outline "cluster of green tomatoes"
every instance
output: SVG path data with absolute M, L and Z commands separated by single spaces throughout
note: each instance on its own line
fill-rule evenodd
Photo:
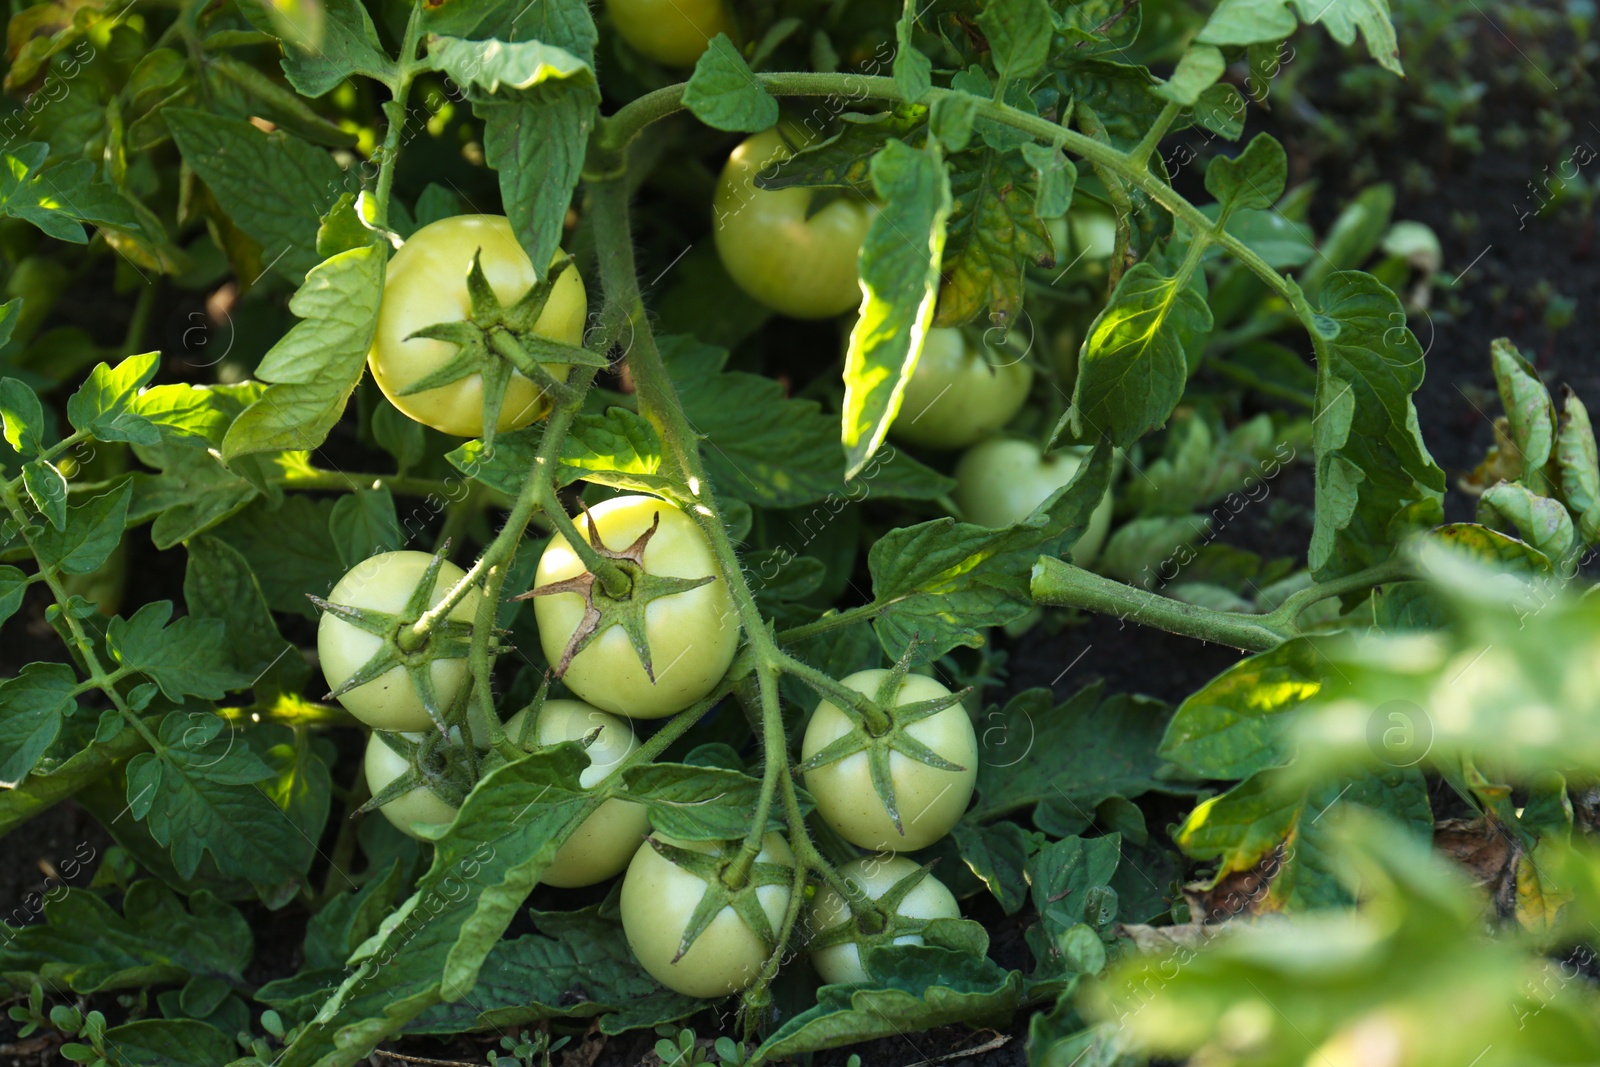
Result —
M 501 724 L 507 739 L 524 751 L 576 740 L 590 760 L 579 783 L 608 797 L 564 842 L 540 877 L 546 885 L 580 888 L 623 875 L 619 904 L 627 940 L 643 968 L 667 987 L 692 996 L 718 997 L 747 988 L 770 956 L 793 889 L 794 855 L 781 833 L 766 834 L 742 890 L 729 890 L 722 878 L 742 842 L 683 841 L 652 832 L 646 806 L 628 798 L 617 775 L 641 745 L 634 723 L 673 716 L 710 694 L 728 671 L 740 641 L 736 610 L 703 531 L 672 502 L 636 494 L 605 500 L 572 519 L 588 547 L 628 576 L 628 592 L 606 591 L 565 536 L 555 533 L 542 553 L 530 595 L 543 652 L 575 699 L 540 699 Z M 504 216 L 469 215 L 443 219 L 420 228 L 391 258 L 369 365 L 382 392 L 407 416 L 450 435 L 489 438 L 542 419 L 582 350 L 588 307 L 582 278 L 563 252 L 543 271 L 530 262 Z M 835 885 L 822 885 L 811 902 L 805 930 L 812 960 L 825 982 L 864 982 L 863 944 L 920 943 L 930 923 L 960 917 L 953 894 L 905 854 L 944 838 L 968 806 L 976 780 L 977 739 L 959 693 L 901 666 L 841 679 L 881 711 L 873 720 L 823 699 L 808 720 L 798 768 L 820 818 L 847 842 L 871 853 L 838 872 L 880 911 L 868 930 Z M 364 758 L 370 804 L 405 833 L 428 841 L 444 833 L 478 776 L 499 761 L 471 691 L 467 654 L 482 592 L 475 586 L 439 612 L 467 574 L 441 556 L 397 550 L 372 556 L 348 572 L 323 601 L 317 648 L 333 696 L 372 730 Z M 997 435 L 1025 404 L 1035 373 L 1023 356 L 951 328 L 930 331 L 893 433 L 919 449 L 967 449 L 955 465 L 956 503 L 967 521 L 998 527 L 1017 522 L 1074 475 L 1082 459 L 1069 451 L 1046 458 L 1035 443 Z M 713 203 L 716 248 L 731 279 L 775 311 L 801 319 L 840 316 L 860 303 L 856 258 L 877 207 L 848 194 L 813 212 L 814 189 L 759 189 L 754 177 L 791 156 L 795 138 L 775 128 L 748 138 L 730 154 Z M 669 66 L 693 64 L 709 37 L 733 26 L 724 1 L 610 0 L 613 21 L 631 46 Z M 1109 521 L 1109 496 L 1076 549 L 1080 563 L 1097 551 Z

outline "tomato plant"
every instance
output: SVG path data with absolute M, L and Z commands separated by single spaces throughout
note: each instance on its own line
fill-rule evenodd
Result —
M 1019 1063 L 1562 1064 L 1600 1062 L 1593 953 L 1600 898 L 1595 830 L 1600 456 L 1589 411 L 1593 116 L 1600 57 L 1585 4 L 942 0 L 937 5 L 703 0 L 322 2 L 14 3 L 0 98 L 0 835 L 0 968 L 18 1060 L 292 1067 L 516 1058 L 624 1067 L 659 1033 L 662 1062 L 774 1063 L 1006 1057 Z

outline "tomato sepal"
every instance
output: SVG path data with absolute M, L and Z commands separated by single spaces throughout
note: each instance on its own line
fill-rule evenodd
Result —
M 777 938 L 770 921 L 757 896 L 756 890 L 766 885 L 788 885 L 793 878 L 793 870 L 780 864 L 761 862 L 752 863 L 743 885 L 735 889 L 724 883 L 723 873 L 729 862 L 726 846 L 717 853 L 705 853 L 669 844 L 652 835 L 646 841 L 662 858 L 704 881 L 706 886 L 700 900 L 691 914 L 672 962 L 679 962 L 724 908 L 730 907 L 770 951 L 776 946 Z
M 646 609 L 652 601 L 692 590 L 716 580 L 715 574 L 692 579 L 653 574 L 646 570 L 643 557 L 645 549 L 660 527 L 660 515 L 657 511 L 650 526 L 628 547 L 619 551 L 605 545 L 596 523 L 588 522 L 590 545 L 597 554 L 619 566 L 629 579 L 629 589 L 624 597 L 616 598 L 609 595 L 593 573 L 587 570 L 577 575 L 535 588 L 512 599 L 518 600 L 563 593 L 574 593 L 584 598 L 585 612 L 553 669 L 557 678 L 564 674 L 574 658 L 611 627 L 620 626 L 626 634 L 650 681 L 656 682 L 647 631 Z

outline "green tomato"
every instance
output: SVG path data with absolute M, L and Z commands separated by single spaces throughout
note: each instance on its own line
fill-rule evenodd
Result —
M 417 828 L 434 829 L 446 826 L 453 821 L 458 809 L 437 795 L 425 785 L 419 785 L 379 808 L 381 812 L 401 833 L 423 840 L 429 840 Z M 392 749 L 374 732 L 369 738 L 364 757 L 365 776 L 368 788 L 374 796 L 409 770 L 409 764 L 406 758 Z M 409 741 L 422 741 L 426 735 L 422 733 L 403 733 Z
M 809 215 L 816 190 L 807 188 L 764 190 L 753 184 L 758 173 L 771 172 L 792 154 L 776 127 L 748 138 L 733 151 L 719 181 L 714 201 L 714 240 L 725 269 L 737 284 L 757 300 L 783 314 L 798 318 L 827 318 L 855 308 L 862 302 L 856 261 L 869 224 L 876 210 L 870 203 L 846 196 Z
M 858 859 L 839 868 L 839 872 L 846 880 L 862 889 L 875 902 L 899 882 L 918 871 L 920 866 L 908 858 L 891 855 L 875 855 Z M 960 908 L 954 896 L 942 882 L 928 873 L 902 899 L 894 910 L 896 914 L 913 920 L 960 919 Z M 814 949 L 811 954 L 812 962 L 825 982 L 831 984 L 861 984 L 869 980 L 861 961 L 861 946 L 853 940 Z M 846 899 L 826 883 L 818 891 L 811 905 L 811 928 L 816 933 L 828 932 L 843 924 L 853 922 L 851 910 Z M 925 942 L 919 933 L 892 937 L 892 943 L 898 945 L 920 945 Z
M 645 630 L 655 676 L 653 683 L 621 624 L 605 628 L 572 658 L 562 680 L 581 698 L 606 711 L 634 718 L 661 718 L 678 712 L 710 692 L 729 669 L 739 642 L 737 611 L 721 577 L 701 586 L 654 599 L 645 606 Z M 644 571 L 655 576 L 695 579 L 717 574 L 711 547 L 696 523 L 673 503 L 647 496 L 623 496 L 605 500 L 574 520 L 581 533 L 588 537 L 591 520 L 605 546 L 619 552 L 648 531 L 657 515 L 661 524 L 642 552 Z M 548 661 L 556 664 L 586 616 L 586 600 L 579 592 L 565 592 L 535 597 L 534 608 L 542 646 Z M 563 536 L 556 534 L 544 551 L 536 572 L 534 589 L 583 574 L 584 565 Z
M 1026 400 L 1033 378 L 1033 370 L 1016 351 L 972 342 L 958 329 L 935 328 L 929 331 L 914 371 L 905 388 L 901 409 L 890 431 L 897 438 L 910 444 L 939 449 L 963 448 L 1001 429 L 1018 412 Z
M 730 905 L 722 908 L 681 957 L 674 960 L 692 916 L 708 886 L 706 880 L 668 860 L 647 843 L 638 848 L 621 886 L 620 909 L 625 936 L 640 965 L 663 986 L 689 996 L 707 998 L 724 996 L 748 988 L 773 950 Z M 755 887 L 756 900 L 774 931 L 780 929 L 792 890 L 787 883 Z M 793 866 L 794 856 L 781 835 L 768 833 L 755 862 Z M 717 854 L 730 863 L 743 843 L 682 842 L 657 834 L 662 843 L 706 854 Z
M 433 559 L 428 553 L 408 550 L 377 554 L 356 565 L 334 587 L 327 599 L 333 604 L 389 614 L 400 614 Z M 378 677 L 341 695 L 338 699 L 354 716 L 376 729 L 398 731 L 432 729 L 432 721 L 404 668 L 398 665 Z M 318 625 L 318 654 L 330 689 L 338 689 L 383 648 L 384 640 L 325 611 Z M 447 709 L 471 680 L 466 658 L 436 658 L 428 665 L 438 706 Z M 429 602 L 436 606 L 465 575 L 463 570 L 445 560 L 438 573 Z M 481 595 L 475 587 L 446 616 L 452 620 L 471 624 Z
M 541 883 L 559 887 L 589 886 L 621 873 L 649 831 L 647 808 L 637 803 L 612 797 L 570 834 L 540 878 Z M 628 722 L 577 700 L 547 699 L 541 709 L 528 747 L 555 745 L 567 741 L 581 741 L 597 730 L 598 734 L 585 750 L 591 764 L 580 773 L 580 784 L 591 789 L 610 775 L 640 744 Z M 522 710 L 505 723 L 504 730 L 513 743 L 519 742 L 528 714 Z
M 725 0 L 606 0 L 612 22 L 619 35 L 634 49 L 649 58 L 668 66 L 683 67 L 693 66 L 706 48 L 710 39 L 723 32 L 736 40 L 737 34 L 732 15 Z
M 1085 262 L 1103 263 L 1111 257 L 1115 249 L 1117 221 L 1114 215 L 1098 208 L 1084 208 L 1069 211 L 1068 221 L 1073 247 L 1073 256 L 1081 256 Z
M 953 472 L 958 484 L 952 497 L 965 521 L 988 527 L 1006 527 L 1021 521 L 1058 489 L 1073 479 L 1088 454 L 1084 449 L 1065 449 L 1047 457 L 1033 442 L 1008 438 L 994 438 L 974 446 L 963 455 Z M 1071 561 L 1080 566 L 1091 566 L 1104 542 L 1111 523 L 1112 501 L 1110 490 L 1092 513 L 1087 528 L 1071 551 Z
M 872 781 L 868 753 L 857 752 L 804 773 L 806 788 L 816 800 L 818 814 L 848 842 L 873 851 L 906 852 L 924 848 L 945 836 L 966 810 L 976 781 L 977 751 L 975 731 L 966 712 L 959 703 L 905 727 L 905 734 L 963 770 L 953 771 L 933 767 L 896 751 L 889 754 L 889 773 L 904 834 L 900 832 Z M 838 739 L 861 729 L 842 709 L 824 699 L 812 716 L 802 743 L 802 761 L 807 760 Z M 949 696 L 951 691 L 930 677 L 907 675 L 894 700 L 896 706 Z M 877 669 L 858 672 L 843 679 L 843 685 L 874 698 L 890 671 Z
M 467 279 L 475 252 L 479 254 L 484 274 L 501 305 L 511 306 L 543 278 L 525 254 L 505 216 L 467 215 L 442 219 L 418 229 L 389 261 L 369 362 L 375 381 L 394 406 L 414 420 L 454 436 L 475 437 L 483 435 L 483 375 L 474 373 L 454 382 L 408 396 L 397 393 L 440 368 L 458 350 L 454 343 L 426 338 L 408 338 L 414 332 L 435 324 L 466 320 L 472 311 Z M 585 289 L 577 269 L 569 266 L 557 279 L 533 332 L 574 346 L 582 343 L 587 313 Z M 520 374 L 512 374 L 496 428 L 502 432 L 526 426 L 546 414 L 550 405 L 537 384 Z M 546 364 L 553 376 L 564 380 L 570 368 L 566 365 Z

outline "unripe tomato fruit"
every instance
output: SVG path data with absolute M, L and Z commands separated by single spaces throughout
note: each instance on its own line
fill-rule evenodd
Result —
M 353 567 L 334 587 L 327 599 L 333 604 L 390 614 L 401 612 L 433 559 L 428 553 L 405 550 L 374 555 Z M 404 668 L 397 665 L 380 676 L 339 696 L 339 701 L 353 715 L 375 729 L 397 731 L 433 729 L 432 721 Z M 383 647 L 383 640 L 325 611 L 318 624 L 318 654 L 330 689 L 336 689 L 353 676 Z M 471 679 L 466 658 L 439 658 L 428 664 L 439 708 L 448 708 Z M 445 560 L 437 575 L 429 603 L 436 606 L 465 575 L 464 570 Z M 449 612 L 447 619 L 471 624 L 481 595 L 475 587 Z
M 475 437 L 483 435 L 483 382 L 480 373 L 414 395 L 398 395 L 401 390 L 443 366 L 458 349 L 453 343 L 427 338 L 407 338 L 414 332 L 436 324 L 468 319 L 472 309 L 467 280 L 475 253 L 480 253 L 483 272 L 500 303 L 509 308 L 543 278 L 544 272 L 534 268 L 504 216 L 466 215 L 444 218 L 418 229 L 389 261 L 369 362 L 375 381 L 394 406 L 414 420 L 456 437 Z M 575 267 L 568 266 L 557 279 L 534 329 L 537 334 L 573 345 L 582 344 L 587 312 L 584 283 Z M 546 414 L 550 405 L 534 382 L 520 374 L 512 374 L 496 427 L 501 432 L 526 426 Z M 546 364 L 553 377 L 564 380 L 569 370 L 566 365 Z
M 792 156 L 777 127 L 748 138 L 732 152 L 722 174 L 714 199 L 714 240 L 724 266 L 736 283 L 757 300 L 779 312 L 797 318 L 827 318 L 855 308 L 862 302 L 856 260 L 876 208 L 864 201 L 847 197 L 833 202 L 807 218 L 816 190 L 808 188 L 765 190 L 754 185 L 757 174 Z
M 919 865 L 903 856 L 875 855 L 858 859 L 839 868 L 840 875 L 863 890 L 875 902 L 897 883 L 919 870 Z M 950 890 L 930 873 L 922 878 L 904 897 L 896 908 L 896 914 L 914 919 L 960 918 L 959 905 Z M 861 984 L 868 980 L 861 958 L 860 946 L 855 940 L 814 949 L 811 954 L 813 964 L 824 981 L 831 984 Z M 826 883 L 818 891 L 811 905 L 811 928 L 817 934 L 854 920 L 846 898 Z M 896 936 L 892 943 L 918 945 L 925 943 L 919 934 Z
M 656 679 L 652 682 L 622 626 L 609 626 L 572 658 L 562 680 L 582 699 L 606 711 L 633 718 L 660 718 L 682 710 L 711 691 L 729 669 L 740 639 L 737 613 L 724 580 L 720 576 L 705 585 L 652 600 L 645 608 L 646 632 Z M 642 553 L 644 569 L 653 575 L 692 579 L 718 574 L 710 545 L 698 526 L 678 506 L 652 496 L 620 496 L 601 502 L 573 521 L 586 538 L 592 521 L 606 547 L 621 551 L 650 529 L 655 515 L 661 523 Z M 534 598 L 535 615 L 545 656 L 555 665 L 585 617 L 586 600 L 578 593 L 563 592 Z M 556 534 L 545 549 L 536 572 L 534 589 L 585 573 L 583 563 L 562 535 Z
M 1034 372 L 1016 351 L 970 340 L 960 329 L 936 328 L 929 331 L 914 371 L 905 388 L 900 411 L 891 427 L 891 435 L 910 444 L 939 449 L 963 448 L 999 430 L 1015 416 L 1027 399 Z
M 645 806 L 617 798 L 608 800 L 569 836 L 538 880 L 557 888 L 593 885 L 622 872 L 650 829 Z M 550 746 L 567 741 L 580 741 L 599 729 L 598 735 L 585 749 L 591 764 L 580 773 L 580 784 L 590 789 L 606 778 L 640 745 L 628 722 L 580 701 L 553 699 L 544 702 L 526 747 Z M 518 744 L 528 713 L 522 710 L 505 723 L 506 736 Z
M 905 726 L 906 734 L 963 770 L 944 770 L 915 760 L 897 751 L 889 753 L 889 772 L 904 833 L 900 832 L 873 783 L 867 752 L 858 752 L 805 772 L 805 788 L 815 798 L 819 815 L 848 842 L 877 852 L 921 850 L 946 835 L 965 812 L 976 782 L 977 742 L 971 720 L 959 702 L 931 716 Z M 802 762 L 843 736 L 863 729 L 833 703 L 824 699 L 813 714 L 803 737 Z M 951 691 L 934 679 L 912 674 L 905 677 L 893 703 L 898 706 L 950 696 Z M 843 685 L 874 698 L 890 671 L 876 669 L 858 672 L 841 680 Z
M 620 906 L 623 929 L 630 947 L 642 967 L 661 984 L 684 995 L 705 998 L 721 997 L 749 987 L 775 947 L 763 943 L 731 906 L 722 909 L 679 960 L 673 962 L 686 929 L 707 885 L 706 880 L 670 862 L 646 842 L 636 852 L 622 884 Z M 779 930 L 792 892 L 789 884 L 758 886 L 755 897 L 774 931 Z M 765 835 L 756 862 L 792 866 L 795 858 L 786 842 L 776 832 Z M 709 855 L 719 848 L 712 842 L 683 842 L 657 834 L 663 843 Z M 728 849 L 736 852 L 737 842 Z
M 958 484 L 952 496 L 965 521 L 988 527 L 1005 527 L 1019 522 L 1075 476 L 1088 454 L 1084 450 L 1066 449 L 1046 457 L 1036 443 L 1017 439 L 995 438 L 971 447 L 962 457 L 953 472 Z M 1112 518 L 1112 499 L 1109 487 L 1104 498 L 1091 514 L 1087 528 L 1071 550 L 1070 560 L 1078 566 L 1090 566 L 1104 543 Z
M 415 827 L 436 828 L 446 826 L 454 819 L 458 809 L 437 795 L 425 785 L 420 785 L 378 809 L 395 827 L 408 836 L 424 840 Z M 406 758 L 393 750 L 374 732 L 369 738 L 364 757 L 365 776 L 370 793 L 376 795 L 394 780 L 406 773 L 409 768 Z M 407 740 L 418 741 L 426 735 L 421 733 L 406 733 Z
M 725 0 L 607 0 L 607 5 L 616 31 L 630 46 L 643 55 L 667 66 L 684 67 L 693 66 L 706 48 L 710 39 L 721 32 L 733 39 L 737 37 L 731 12 Z

